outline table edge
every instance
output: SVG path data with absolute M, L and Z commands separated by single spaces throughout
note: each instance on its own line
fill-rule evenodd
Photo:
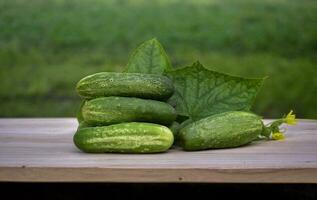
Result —
M 63 168 L 49 167 L 45 168 L 39 167 L 0 167 L 0 182 L 104 182 L 115 183 L 119 182 L 152 183 L 317 183 L 317 168 L 298 168 L 278 169 L 274 168 L 252 169 L 222 169 L 194 168 L 183 169 L 167 168 L 160 169 L 142 168 L 137 169 L 133 168 Z

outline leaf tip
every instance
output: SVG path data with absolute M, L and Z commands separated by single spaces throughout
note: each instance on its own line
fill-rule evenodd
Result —
M 193 64 L 194 65 L 203 65 L 198 61 L 200 60 L 196 60 Z
M 158 39 L 155 37 L 152 38 L 145 42 L 154 43 L 159 43 Z

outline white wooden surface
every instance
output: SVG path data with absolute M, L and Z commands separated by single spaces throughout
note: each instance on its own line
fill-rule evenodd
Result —
M 74 118 L 48 118 L 44 119 L 30 118 L 28 119 L 0 119 L 0 181 L 55 182 L 208 182 L 212 183 L 221 182 L 248 182 L 289 183 L 317 183 L 317 121 L 311 120 L 300 120 L 297 126 L 291 126 L 287 127 L 286 141 L 266 141 L 256 142 L 240 148 L 191 152 L 186 152 L 179 149 L 173 149 L 166 153 L 141 155 L 125 154 L 88 154 L 80 152 L 73 144 L 72 139 L 78 124 Z

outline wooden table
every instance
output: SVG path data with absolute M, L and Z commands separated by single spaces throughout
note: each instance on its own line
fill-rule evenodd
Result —
M 72 118 L 33 118 L 29 119 L 0 119 L 0 181 L 19 182 L 200 182 L 217 183 L 236 182 L 243 183 L 250 182 L 273 183 L 317 183 L 317 121 L 311 120 L 300 120 L 297 126 L 288 126 L 286 141 L 259 141 L 240 148 L 191 152 L 186 152 L 179 149 L 173 149 L 166 153 L 142 155 L 124 154 L 88 154 L 80 152 L 73 144 L 72 138 L 77 126 L 76 120 Z

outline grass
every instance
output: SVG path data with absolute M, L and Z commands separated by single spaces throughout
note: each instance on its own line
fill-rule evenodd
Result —
M 254 111 L 266 117 L 277 117 L 293 108 L 301 118 L 317 118 L 317 106 L 315 102 L 317 98 L 317 28 L 315 20 L 317 16 L 317 5 L 316 1 L 270 0 L 257 1 L 245 0 L 240 1 L 202 0 L 171 1 L 163 0 L 150 1 L 134 0 L 107 1 L 103 0 L 45 0 L 1 0 L 0 5 L 0 117 L 58 116 L 73 116 L 79 104 L 79 100 L 74 91 L 75 83 L 86 75 L 101 71 L 121 71 L 126 63 L 130 52 L 142 41 L 155 37 L 159 39 L 166 49 L 174 66 L 188 65 L 196 60 L 213 69 L 233 74 L 255 77 L 269 76 L 254 106 Z

